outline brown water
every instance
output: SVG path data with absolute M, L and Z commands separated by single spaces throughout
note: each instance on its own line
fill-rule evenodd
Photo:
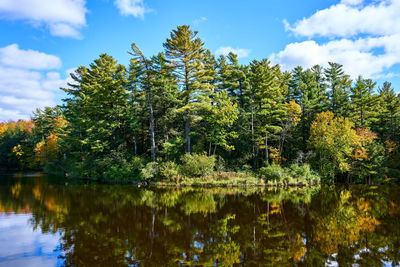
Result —
M 354 263 L 363 266 L 392 266 L 400 264 L 400 189 L 394 186 L 325 186 L 292 190 L 241 189 L 141 188 L 130 186 L 87 184 L 68 181 L 40 174 L 32 175 L 3 173 L 0 177 L 0 266 L 125 266 L 174 266 L 178 265 L 225 266 L 237 265 L 250 266 L 268 265 L 287 266 L 297 265 L 302 266 L 349 266 Z

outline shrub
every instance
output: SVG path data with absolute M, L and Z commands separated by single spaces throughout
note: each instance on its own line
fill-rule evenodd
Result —
M 215 168 L 217 172 L 222 172 L 226 171 L 226 167 L 225 167 L 226 165 L 225 160 L 220 156 L 218 156 L 216 160 Z
M 316 183 L 320 181 L 320 176 L 312 170 L 308 164 L 301 165 L 293 164 L 288 168 L 284 168 L 279 165 L 271 164 L 270 166 L 264 167 L 259 170 L 259 174 L 268 181 L 272 181 L 276 184 L 283 184 L 287 185 L 298 184 L 302 183 L 303 184 L 312 184 Z
M 156 162 L 149 162 L 151 163 L 147 163 L 145 167 L 141 170 L 142 179 L 147 180 L 153 179 L 158 175 L 159 171 L 159 164 Z
M 271 164 L 265 167 L 260 168 L 258 173 L 268 181 L 282 182 L 287 183 L 290 177 L 286 170 L 282 167 L 281 166 L 274 163 Z
M 185 175 L 189 176 L 198 177 L 204 175 L 208 175 L 212 173 L 213 173 L 216 161 L 215 156 L 210 156 L 210 157 L 204 154 L 191 154 L 187 153 L 181 158 L 182 164 L 182 173 Z
M 290 166 L 289 171 L 290 175 L 296 178 L 300 181 L 306 183 L 311 183 L 318 182 L 321 180 L 320 179 L 319 175 L 314 172 L 311 168 L 309 164 L 300 165 L 294 164 Z
M 159 172 L 160 172 L 161 179 L 162 178 L 166 179 L 171 180 L 178 177 L 179 173 L 179 167 L 176 163 L 169 161 L 161 164 Z
M 137 157 L 133 157 L 132 159 L 128 160 L 123 159 L 116 162 L 115 161 L 111 163 L 103 174 L 104 177 L 108 179 L 119 180 L 134 180 L 138 181 L 142 179 L 142 173 L 141 171 L 143 167 L 143 161 L 141 158 Z

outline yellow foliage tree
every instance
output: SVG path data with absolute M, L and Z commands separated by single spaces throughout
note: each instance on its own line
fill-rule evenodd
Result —
M 355 147 L 359 146 L 360 142 L 356 130 L 352 129 L 355 125 L 346 118 L 339 117 L 335 118 L 333 112 L 327 111 L 328 112 L 323 112 L 317 115 L 316 119 L 312 122 L 310 131 L 309 146 L 312 149 L 317 153 L 320 172 L 327 177 L 334 178 L 337 173 L 342 172 L 347 172 L 350 168 L 350 161 Z
M 59 147 L 58 143 L 59 141 L 59 137 L 53 134 L 50 134 L 46 139 L 45 141 L 40 142 L 36 144 L 34 151 L 35 155 L 35 159 L 40 165 L 44 165 L 50 161 L 57 159 L 57 156 L 59 151 Z

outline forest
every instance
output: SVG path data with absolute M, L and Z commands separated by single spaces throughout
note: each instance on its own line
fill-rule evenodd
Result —
M 61 172 L 70 177 L 116 181 L 191 184 L 237 184 L 251 185 L 267 184 L 276 185 L 313 184 L 321 182 L 337 182 L 379 184 L 397 182 L 400 177 L 400 155 L 399 151 L 400 133 L 400 97 L 388 81 L 379 86 L 372 80 L 360 76 L 354 80 L 344 72 L 342 64 L 330 62 L 324 67 L 317 65 L 309 69 L 297 67 L 290 71 L 283 71 L 279 65 L 273 65 L 268 59 L 254 60 L 247 64 L 239 64 L 238 57 L 233 53 L 217 57 L 210 52 L 194 30 L 186 24 L 173 29 L 163 45 L 163 51 L 148 58 L 134 42 L 129 52 L 130 64 L 126 66 L 120 64 L 110 55 L 102 54 L 87 66 L 80 66 L 71 76 L 73 81 L 63 90 L 67 95 L 62 105 L 35 110 L 30 120 L 11 121 L 0 123 L 0 169 L 37 169 L 49 172 Z

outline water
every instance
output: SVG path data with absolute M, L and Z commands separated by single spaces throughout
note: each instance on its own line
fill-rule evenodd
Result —
M 40 174 L 4 174 L 0 175 L 0 266 L 125 266 L 174 266 L 178 265 L 225 266 L 237 265 L 254 266 L 264 265 L 289 266 L 349 266 L 353 264 L 361 266 L 398 266 L 400 258 L 400 189 L 394 186 L 325 186 L 286 190 L 246 189 L 138 188 L 133 186 L 88 184 L 70 181 Z

